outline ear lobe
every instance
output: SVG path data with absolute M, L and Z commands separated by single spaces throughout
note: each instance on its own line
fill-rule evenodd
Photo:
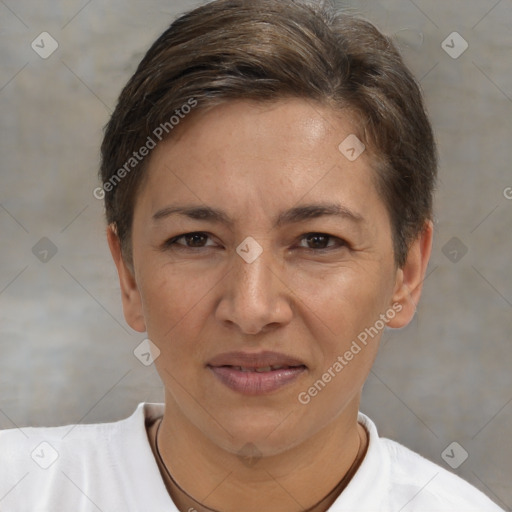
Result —
M 117 269 L 120 284 L 123 308 L 124 314 L 126 321 L 131 328 L 138 332 L 146 332 L 146 327 L 143 312 L 141 296 L 134 276 L 131 270 L 123 258 L 120 241 L 115 229 L 115 226 L 111 224 L 107 228 L 107 238 L 110 250 Z
M 431 253 L 433 237 L 433 223 L 429 220 L 425 224 L 423 229 L 417 238 L 412 244 L 409 249 L 406 262 L 403 267 L 397 270 L 397 275 L 395 289 L 393 296 L 393 304 L 396 304 L 395 310 L 399 311 L 393 319 L 388 322 L 388 327 L 397 328 L 405 327 L 413 318 L 421 295 L 422 287 Z

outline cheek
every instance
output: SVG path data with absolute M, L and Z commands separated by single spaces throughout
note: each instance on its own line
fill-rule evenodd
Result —
M 384 269 L 374 270 L 368 266 L 363 269 L 351 265 L 344 268 L 338 268 L 322 275 L 303 274 L 299 280 L 295 280 L 292 289 L 299 299 L 298 303 L 303 305 L 303 318 L 308 318 L 317 333 L 325 333 L 321 338 L 326 341 L 323 350 L 329 352 L 340 349 L 367 327 L 372 325 L 387 306 L 392 289 L 392 279 L 384 277 L 389 274 Z
M 205 279 L 195 278 L 183 269 L 167 265 L 158 270 L 149 269 L 146 278 L 141 280 L 141 294 L 148 335 L 161 345 L 165 346 L 172 340 L 174 345 L 178 340 L 177 334 L 184 329 L 189 333 L 189 338 L 194 331 L 201 308 L 201 302 L 210 287 L 206 285 Z
M 360 391 L 369 373 L 378 351 L 379 340 L 386 325 L 380 320 L 380 315 L 386 312 L 391 289 L 391 279 L 383 278 L 379 279 L 375 272 L 360 273 L 347 271 L 333 274 L 325 282 L 325 286 L 320 286 L 311 279 L 309 283 L 310 299 L 304 301 L 305 305 L 301 313 L 303 319 L 309 319 L 310 324 L 306 327 L 310 332 L 315 345 L 314 362 L 308 382 L 302 389 L 297 398 L 301 406 L 307 405 L 308 411 L 314 411 L 318 422 L 326 423 L 337 415 Z M 387 275 L 382 271 L 381 276 Z

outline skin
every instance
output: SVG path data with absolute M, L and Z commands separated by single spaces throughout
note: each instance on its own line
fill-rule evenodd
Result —
M 133 269 L 124 261 L 115 229 L 107 229 L 109 245 L 119 273 L 125 318 L 134 330 L 146 333 L 161 352 L 155 363 L 165 387 L 165 412 L 159 436 L 159 448 L 168 469 L 183 489 L 207 506 L 229 512 L 243 508 L 248 512 L 266 510 L 294 511 L 313 506 L 340 481 L 356 457 L 360 442 L 357 415 L 362 388 L 378 350 L 379 333 L 305 406 L 297 400 L 349 348 L 353 340 L 395 304 L 402 308 L 387 325 L 397 329 L 410 323 L 418 303 L 432 244 L 432 224 L 430 220 L 411 247 L 404 268 L 395 267 L 391 227 L 387 210 L 376 190 L 368 151 L 351 163 L 337 148 L 349 134 L 357 133 L 348 116 L 295 98 L 268 104 L 234 100 L 208 111 L 196 113 L 184 122 L 176 136 L 159 145 L 152 153 L 146 182 L 139 192 L 134 210 L 133 235 Z M 281 352 L 302 360 L 308 370 L 288 386 L 264 396 L 242 396 L 220 383 L 204 365 L 214 356 L 227 351 L 259 352 L 266 350 Z M 336 216 L 322 216 L 276 227 L 274 221 L 278 214 L 295 206 L 326 202 L 339 203 L 364 219 L 359 222 Z M 152 215 L 170 205 L 206 205 L 223 210 L 233 221 L 232 226 L 175 215 L 155 221 Z M 249 265 L 235 251 L 247 236 L 255 238 L 264 252 Z M 248 442 L 256 446 L 261 457 L 251 466 L 245 465 L 238 453 Z M 179 248 L 164 245 L 167 240 L 195 231 L 209 236 L 187 241 L 181 237 Z M 322 233 L 333 237 L 308 240 L 309 233 Z

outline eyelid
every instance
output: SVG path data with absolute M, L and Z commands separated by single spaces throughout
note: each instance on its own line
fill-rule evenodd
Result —
M 299 238 L 300 242 L 310 236 L 316 236 L 325 237 L 329 239 L 329 241 L 333 241 L 338 242 L 334 246 L 330 246 L 323 248 L 318 248 L 300 247 L 300 248 L 317 253 L 322 252 L 326 252 L 345 247 L 350 247 L 346 240 L 331 234 L 323 232 L 310 232 L 302 235 Z
M 164 247 L 177 246 L 186 249 L 196 250 L 203 249 L 207 247 L 212 247 L 212 245 L 207 245 L 203 247 L 190 247 L 184 244 L 176 243 L 181 239 L 188 236 L 195 235 L 203 235 L 211 240 L 213 238 L 211 234 L 207 232 L 198 231 L 196 232 L 189 232 L 181 234 L 171 238 L 164 242 Z
M 337 236 L 322 232 L 311 232 L 303 234 L 299 237 L 299 241 L 307 238 L 308 237 L 315 236 L 328 238 L 331 240 L 336 240 L 341 242 L 345 242 L 344 240 Z

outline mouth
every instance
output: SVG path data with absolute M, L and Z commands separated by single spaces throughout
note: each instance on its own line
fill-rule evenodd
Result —
M 232 368 L 239 371 L 244 372 L 250 372 L 265 373 L 278 370 L 285 369 L 296 368 L 295 366 L 291 366 L 277 365 L 261 367 L 248 367 L 236 366 L 226 365 L 225 367 Z
M 220 382 L 232 390 L 245 395 L 260 395 L 275 392 L 299 378 L 307 369 L 306 365 L 299 360 L 285 355 L 273 352 L 251 353 L 236 352 L 219 355 L 212 359 L 206 366 Z

